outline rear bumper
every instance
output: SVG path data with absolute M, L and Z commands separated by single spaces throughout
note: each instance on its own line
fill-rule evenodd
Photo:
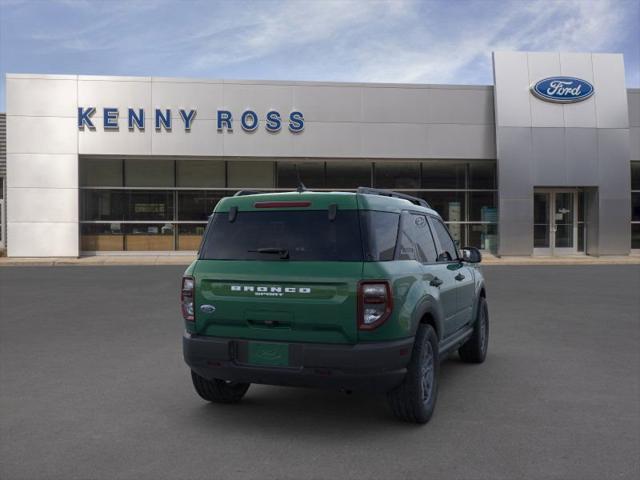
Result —
M 186 332 L 183 339 L 184 360 L 194 372 L 207 379 L 217 378 L 231 381 L 275 385 L 316 387 L 362 391 L 388 391 L 401 383 L 405 375 L 413 344 L 412 338 L 395 341 L 346 345 L 301 343 L 289 343 L 289 367 L 267 367 L 246 364 L 248 340 L 193 335 Z

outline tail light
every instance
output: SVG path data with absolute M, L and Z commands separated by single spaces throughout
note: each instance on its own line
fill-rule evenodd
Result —
M 372 330 L 378 327 L 388 319 L 392 311 L 393 305 L 393 300 L 389 283 L 384 281 L 368 281 L 359 283 L 358 292 L 358 328 L 361 330 Z
M 185 321 L 195 321 L 194 312 L 194 291 L 195 281 L 193 277 L 189 276 L 182 277 L 181 300 L 181 308 L 183 317 Z

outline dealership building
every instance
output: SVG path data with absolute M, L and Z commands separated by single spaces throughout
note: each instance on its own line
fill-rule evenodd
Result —
M 180 79 L 176 78 L 19 74 L 6 75 L 6 148 L 3 141 L 5 116 L 0 115 L 1 243 L 9 257 L 75 257 L 88 254 L 193 253 L 198 247 L 207 219 L 218 200 L 239 190 L 286 191 L 297 187 L 297 172 L 310 190 L 352 190 L 360 186 L 391 189 L 424 198 L 440 213 L 461 245 L 472 245 L 499 255 L 627 255 L 640 250 L 640 89 L 626 88 L 623 58 L 621 54 L 498 52 L 493 54 L 494 86 L 436 85 Z

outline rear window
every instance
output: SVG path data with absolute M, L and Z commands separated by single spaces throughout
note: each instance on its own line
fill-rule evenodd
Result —
M 362 261 L 363 255 L 358 212 L 354 210 L 338 210 L 334 220 L 330 222 L 328 210 L 282 211 L 238 212 L 234 222 L 230 222 L 228 213 L 217 213 L 213 215 L 201 250 L 200 259 L 207 260 L 248 260 L 299 261 Z

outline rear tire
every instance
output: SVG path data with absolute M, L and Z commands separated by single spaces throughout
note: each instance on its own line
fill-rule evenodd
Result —
M 423 424 L 429 421 L 434 411 L 437 397 L 439 364 L 438 353 L 438 339 L 434 329 L 429 325 L 421 325 L 417 332 L 411 357 L 404 380 L 398 387 L 387 394 L 389 403 L 393 414 L 402 421 Z
M 478 307 L 477 316 L 472 336 L 459 348 L 458 352 L 462 360 L 467 363 L 480 363 L 484 362 L 487 354 L 489 334 L 489 316 L 487 303 L 485 297 L 480 297 Z
M 241 383 L 229 382 L 219 379 L 208 380 L 191 371 L 192 381 L 195 389 L 199 396 L 205 400 L 216 403 L 225 403 L 227 404 L 239 402 L 248 390 L 250 383 Z

